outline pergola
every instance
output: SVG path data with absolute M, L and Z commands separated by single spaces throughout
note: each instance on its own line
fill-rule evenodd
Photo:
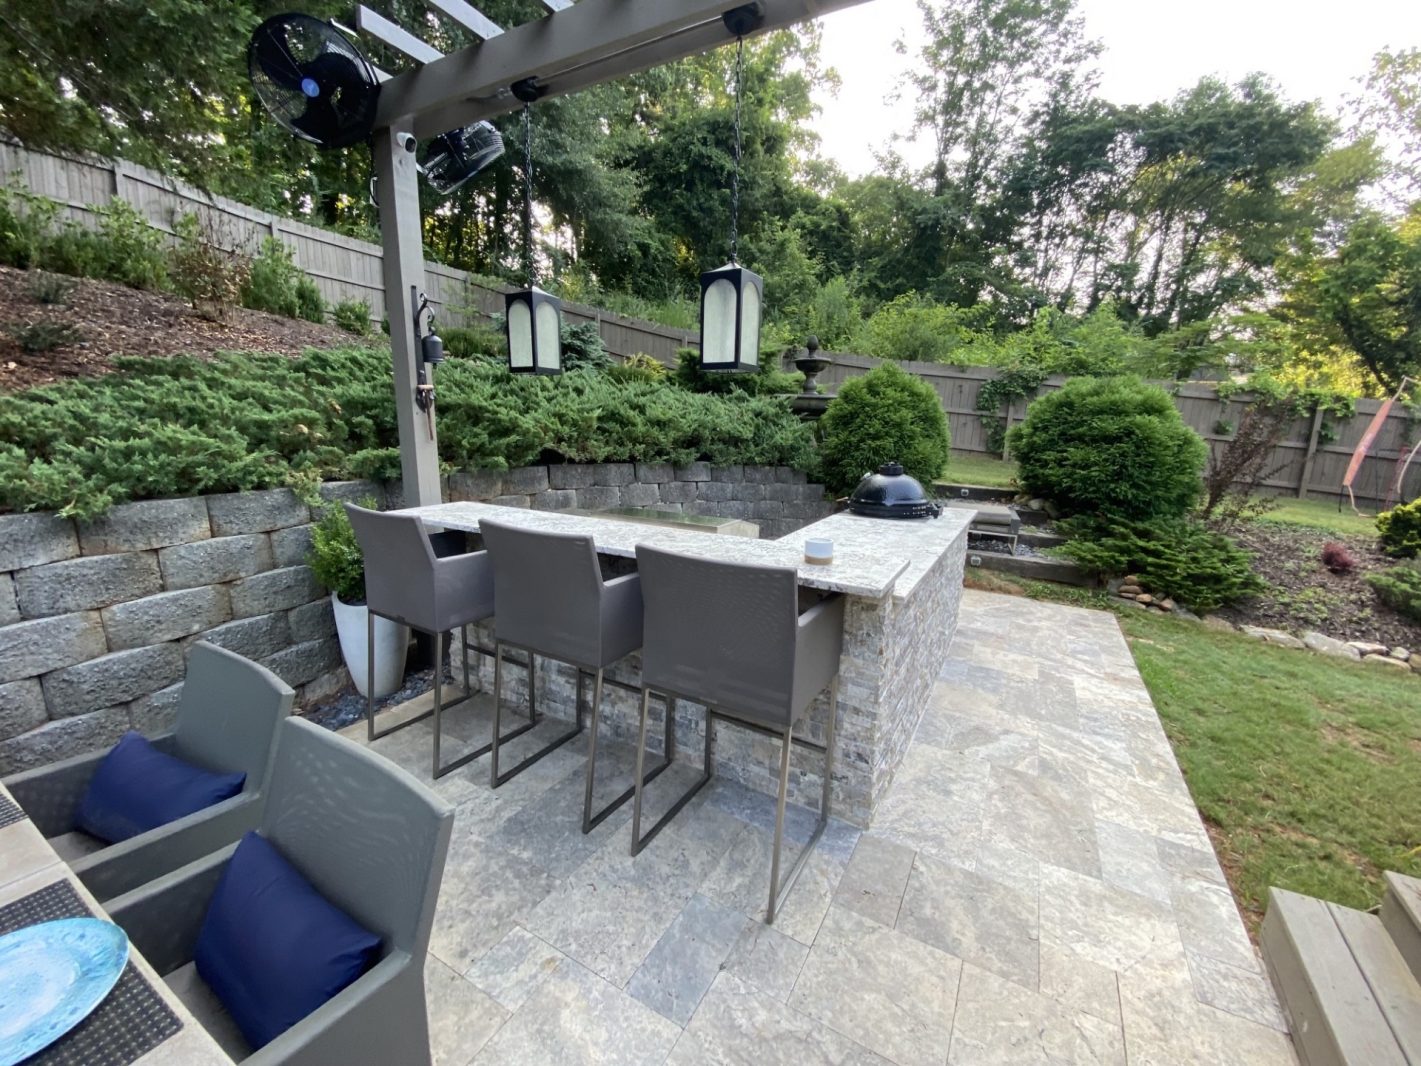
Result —
M 464 0 L 427 0 L 430 6 L 478 38 L 478 42 L 446 56 L 411 32 L 363 6 L 357 10 L 358 29 L 412 60 L 411 68 L 384 78 L 373 136 L 387 313 L 389 318 L 405 506 L 440 503 L 437 437 L 416 404 L 420 349 L 416 335 L 416 301 L 424 283 L 417 163 L 408 135 L 421 139 L 521 108 L 511 86 L 532 78 L 545 96 L 562 95 L 716 47 L 734 39 L 722 16 L 751 5 L 760 18 L 748 36 L 758 35 L 837 9 L 855 5 L 863 0 L 758 0 L 752 5 L 726 0 L 541 0 L 547 16 L 505 31 Z

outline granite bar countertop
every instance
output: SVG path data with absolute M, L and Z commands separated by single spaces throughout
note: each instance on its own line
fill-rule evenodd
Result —
M 878 599 L 891 592 L 899 598 L 907 596 L 929 567 L 967 530 L 973 512 L 947 509 L 939 519 L 884 521 L 840 512 L 777 540 L 755 540 L 558 512 L 513 508 L 475 502 L 459 502 L 404 509 L 403 513 L 418 514 L 428 525 L 477 532 L 480 520 L 486 518 L 532 530 L 590 535 L 599 553 L 633 558 L 638 543 L 727 562 L 796 567 L 801 584 L 818 589 Z M 834 561 L 828 566 L 805 564 L 803 557 L 804 540 L 824 537 L 834 542 Z

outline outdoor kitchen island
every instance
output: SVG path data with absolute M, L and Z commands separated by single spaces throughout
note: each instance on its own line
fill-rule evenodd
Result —
M 866 829 L 913 737 L 956 628 L 971 511 L 949 509 L 937 518 L 883 519 L 838 513 L 775 540 L 757 540 L 577 515 L 465 502 L 406 509 L 430 526 L 476 533 L 482 518 L 529 529 L 590 535 L 600 555 L 634 559 L 637 543 L 731 562 L 796 567 L 802 588 L 843 594 L 847 598 L 834 767 L 833 814 Z M 719 723 L 715 729 L 713 756 L 716 773 L 771 795 L 777 792 L 778 742 L 733 724 Z M 577 675 L 572 667 L 538 658 L 537 703 L 540 713 L 572 720 Z M 638 694 L 610 684 L 603 695 L 601 735 L 634 745 L 640 704 Z M 796 746 L 791 767 L 790 802 L 817 808 L 823 756 Z M 681 700 L 676 712 L 676 761 L 699 767 L 705 717 L 701 708 Z M 527 706 L 526 670 L 507 665 L 504 672 L 506 714 Z M 822 694 L 795 733 L 822 744 L 828 716 L 828 693 Z M 804 542 L 813 538 L 833 541 L 833 560 L 830 566 L 804 563 Z M 640 685 L 638 654 L 615 663 L 607 676 L 632 687 Z M 490 656 L 470 654 L 483 688 L 492 691 L 493 668 Z M 493 647 L 492 623 L 470 627 L 470 642 Z M 660 714 L 653 710 L 647 745 L 660 751 Z M 694 618 L 695 603 L 686 603 L 687 617 Z M 505 652 L 510 662 L 523 653 Z

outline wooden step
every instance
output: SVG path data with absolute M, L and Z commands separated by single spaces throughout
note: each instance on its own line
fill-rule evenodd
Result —
M 1300 1059 L 1308 1066 L 1421 1066 L 1421 989 L 1377 917 L 1287 891 L 1272 889 L 1261 937 L 1265 962 L 1288 1019 Z
M 1421 880 L 1390 871 L 1385 873 L 1387 887 L 1380 914 L 1384 926 L 1415 977 L 1421 982 Z

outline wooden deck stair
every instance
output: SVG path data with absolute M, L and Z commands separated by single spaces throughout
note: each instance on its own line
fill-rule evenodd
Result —
M 1290 1024 L 1299 1058 L 1306 1066 L 1421 1066 L 1421 881 L 1388 872 L 1386 898 L 1379 916 L 1278 889 L 1271 890 L 1269 908 L 1262 927 L 1262 948 L 1268 971 Z

